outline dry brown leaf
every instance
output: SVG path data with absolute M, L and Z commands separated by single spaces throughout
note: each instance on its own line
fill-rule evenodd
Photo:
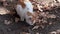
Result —
M 20 21 L 20 19 L 16 17 L 15 19 L 15 23 L 16 22 Z
M 5 8 L 1 7 L 0 8 L 0 13 L 1 15 L 8 14 L 11 12 Z
M 52 31 L 52 32 L 49 33 L 51 34 L 57 34 L 57 32 L 56 31 Z
M 34 26 L 32 29 L 32 30 L 37 29 L 40 27 L 38 26 Z
M 12 23 L 11 21 L 6 20 L 5 19 L 4 24 L 8 25 Z

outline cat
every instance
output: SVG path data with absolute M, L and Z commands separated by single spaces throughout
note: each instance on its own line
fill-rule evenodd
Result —
M 17 4 L 16 9 L 18 15 L 20 16 L 22 22 L 23 20 L 24 22 L 24 18 L 29 25 L 33 25 L 34 24 L 31 20 L 30 18 L 33 16 L 31 16 L 34 12 L 33 11 L 33 7 L 31 2 L 28 0 L 19 0 L 20 2 L 21 3 Z M 29 14 L 31 15 L 28 15 Z

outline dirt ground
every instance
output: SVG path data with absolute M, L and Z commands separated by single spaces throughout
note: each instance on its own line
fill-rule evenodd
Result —
M 60 29 L 60 9 L 58 8 L 55 10 L 59 13 L 57 13 L 54 11 L 55 9 L 52 11 L 50 12 L 56 15 L 58 17 L 55 19 L 49 19 L 50 21 L 54 21 L 56 23 L 48 26 L 47 26 L 43 29 L 31 30 L 30 27 L 32 26 L 30 26 L 24 22 L 20 22 L 16 23 L 17 22 L 12 21 L 13 23 L 9 25 L 5 25 L 4 22 L 4 20 L 9 20 L 13 19 L 14 21 L 14 17 L 13 17 L 10 15 L 0 15 L 0 33 L 3 34 L 24 34 L 24 32 L 32 34 L 36 34 L 38 31 L 38 33 L 47 34 L 52 31 L 54 31 Z
M 0 15 L 0 34 L 48 34 L 53 31 L 60 30 L 60 7 L 58 7 L 58 8 L 50 10 L 51 11 L 47 10 L 44 10 L 44 12 L 50 12 L 48 13 L 53 14 L 57 16 L 57 18 L 53 19 L 55 18 L 46 20 L 49 22 L 50 22 L 50 21 L 54 23 L 55 24 L 50 25 L 46 25 L 45 28 L 42 29 L 40 28 L 32 30 L 32 28 L 33 26 L 28 25 L 25 21 L 23 22 L 20 21 L 17 23 L 14 21 L 16 16 L 18 16 L 16 14 L 13 16 L 8 14 L 4 15 Z M 8 25 L 4 24 L 5 20 L 9 21 L 13 22 L 12 23 Z M 8 8 L 7 6 L 7 9 L 11 9 L 11 7 Z

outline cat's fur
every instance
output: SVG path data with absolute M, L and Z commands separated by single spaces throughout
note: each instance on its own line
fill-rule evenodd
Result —
M 35 23 L 32 23 L 31 19 L 30 21 L 31 15 L 29 17 L 28 13 L 34 14 L 33 13 L 33 8 L 32 3 L 28 0 L 29 1 L 25 0 L 24 0 L 22 4 L 24 3 L 25 6 L 23 7 L 24 6 L 20 4 L 22 3 L 18 4 L 17 3 L 16 10 L 18 15 L 20 16 L 22 22 L 23 20 L 24 22 L 24 18 L 28 24 L 33 25 Z

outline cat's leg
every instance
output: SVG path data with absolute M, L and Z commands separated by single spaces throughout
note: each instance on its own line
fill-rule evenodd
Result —
M 24 21 L 24 16 L 20 15 L 20 21 Z

